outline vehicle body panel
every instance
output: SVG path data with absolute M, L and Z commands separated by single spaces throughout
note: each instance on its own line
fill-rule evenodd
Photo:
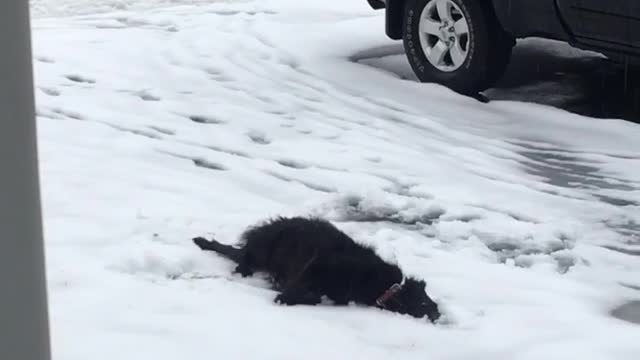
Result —
M 503 28 L 515 38 L 522 38 L 534 36 L 569 42 L 572 46 L 601 52 L 615 60 L 640 64 L 640 0 L 476 0 L 485 2 L 487 6 L 492 6 L 498 20 Z M 385 32 L 390 39 L 398 40 L 402 39 L 404 13 L 406 0 L 367 0 L 373 9 L 385 8 L 386 18 Z
M 555 0 L 490 0 L 493 6 L 495 13 L 503 28 L 513 36 L 517 38 L 521 38 L 533 36 L 538 36 L 565 41 L 570 41 L 570 36 L 558 13 Z
M 634 0 L 557 0 L 560 12 L 574 36 L 577 43 L 605 47 L 622 51 L 632 51 L 632 31 L 634 26 L 640 31 L 640 23 L 634 24 L 633 14 Z

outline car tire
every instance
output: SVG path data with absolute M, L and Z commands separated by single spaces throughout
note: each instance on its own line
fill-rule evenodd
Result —
M 473 95 L 494 85 L 504 73 L 508 65 L 515 42 L 500 26 L 490 4 L 476 0 L 407 0 L 404 13 L 403 42 L 408 60 L 414 72 L 420 81 L 438 83 L 462 94 Z

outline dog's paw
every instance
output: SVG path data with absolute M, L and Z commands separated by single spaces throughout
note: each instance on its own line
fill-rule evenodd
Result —
M 237 274 L 240 274 L 244 279 L 244 277 L 248 277 L 253 275 L 253 271 L 247 267 L 242 265 L 238 265 L 234 270 L 233 272 Z
M 204 238 L 202 237 L 195 237 L 197 238 L 193 238 L 193 242 L 201 249 L 203 249 L 203 250 L 207 248 L 210 242 Z
M 478 101 L 482 103 L 488 103 L 491 101 L 489 97 L 482 93 L 475 93 L 477 94 L 473 94 L 471 97 Z
M 280 294 L 275 297 L 274 302 L 279 305 L 292 305 L 285 295 L 281 294 Z
M 275 297 L 274 302 L 278 304 L 291 306 L 296 305 L 316 305 L 321 303 L 321 297 L 309 292 L 284 291 Z

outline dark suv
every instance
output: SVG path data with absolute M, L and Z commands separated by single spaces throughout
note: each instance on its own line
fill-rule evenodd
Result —
M 564 41 L 575 47 L 600 52 L 613 60 L 626 65 L 640 64 L 640 0 L 367 0 L 374 9 L 386 9 L 386 34 L 393 40 L 403 39 L 406 54 L 413 70 L 421 81 L 439 83 L 463 94 L 475 94 L 492 86 L 503 74 L 509 62 L 515 39 L 533 36 Z

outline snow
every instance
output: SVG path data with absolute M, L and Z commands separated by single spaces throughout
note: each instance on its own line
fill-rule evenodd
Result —
M 632 311 L 638 297 L 640 263 L 636 255 L 640 244 L 640 126 L 615 119 L 591 119 L 539 104 L 505 101 L 482 104 L 435 85 L 399 78 L 409 65 L 397 59 L 387 64 L 393 72 L 373 66 L 398 45 L 385 37 L 382 13 L 371 10 L 364 0 L 301 2 L 290 0 L 236 1 L 126 1 L 34 0 L 33 46 L 53 349 L 55 359 L 241 359 L 427 359 L 566 359 L 636 359 L 640 351 L 638 326 L 610 314 Z M 242 279 L 230 274 L 232 263 L 197 249 L 189 239 L 204 234 L 232 244 L 246 227 L 274 215 L 325 215 L 360 242 L 374 245 L 383 257 L 398 262 L 406 272 L 426 279 L 429 294 L 443 305 L 444 318 L 439 325 L 362 307 L 280 307 L 272 303 L 275 294 L 261 278 Z
M 174 7 L 185 5 L 189 5 L 193 6 L 210 4 L 216 2 L 233 2 L 237 3 L 248 0 L 101 0 L 97 1 L 89 0 L 30 0 L 31 15 L 37 18 L 50 17 L 63 17 L 120 11 L 132 10 L 137 11 L 152 10 L 157 8 Z

